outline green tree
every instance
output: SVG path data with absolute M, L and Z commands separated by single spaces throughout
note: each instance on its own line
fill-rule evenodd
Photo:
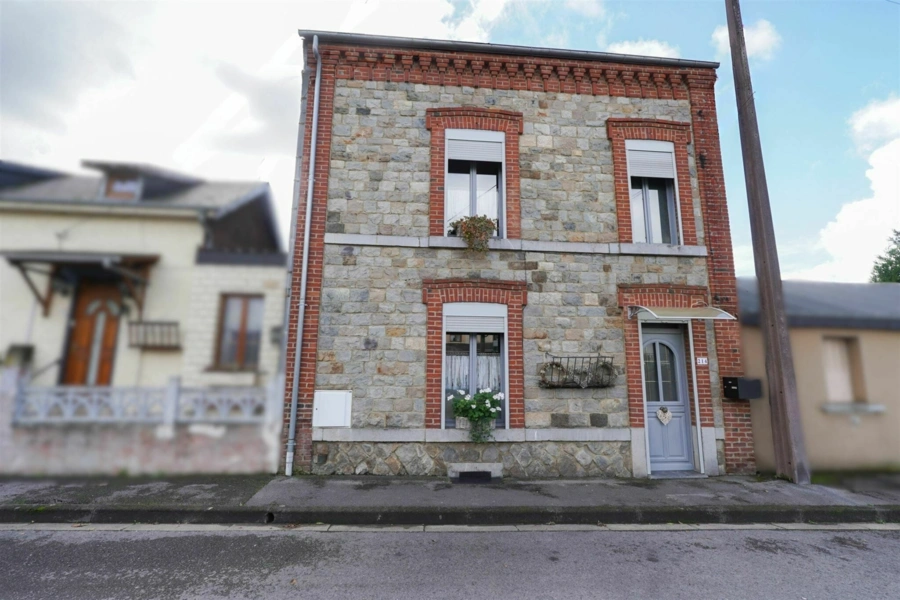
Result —
M 900 230 L 894 230 L 892 235 L 889 239 L 889 244 L 885 253 L 878 257 L 873 268 L 870 280 L 873 283 L 900 283 Z

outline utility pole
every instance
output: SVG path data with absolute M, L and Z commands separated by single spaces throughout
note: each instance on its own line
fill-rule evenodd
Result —
M 739 0 L 725 0 L 747 194 L 750 216 L 752 242 L 759 293 L 761 325 L 765 343 L 767 377 L 777 475 L 788 478 L 796 484 L 810 484 L 810 474 L 801 425 L 792 352 L 784 309 L 782 284 L 753 94 L 740 9 Z

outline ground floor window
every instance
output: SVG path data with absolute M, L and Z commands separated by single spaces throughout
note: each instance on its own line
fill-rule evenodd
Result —
M 499 333 L 475 333 L 447 332 L 445 336 L 445 362 L 444 366 L 445 398 L 445 428 L 455 428 L 455 419 L 452 408 L 453 399 L 460 395 L 473 394 L 483 390 L 489 390 L 494 393 L 505 392 L 504 387 L 503 335 Z M 501 405 L 501 411 L 497 418 L 497 427 L 504 427 L 506 409 L 504 400 Z

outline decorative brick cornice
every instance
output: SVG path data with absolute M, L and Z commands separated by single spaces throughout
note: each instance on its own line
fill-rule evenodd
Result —
M 337 79 L 397 82 L 551 92 L 687 100 L 689 86 L 709 88 L 716 80 L 715 69 L 707 68 L 629 64 L 623 63 L 527 56 L 346 45 L 342 44 L 322 44 L 323 62 L 335 65 Z M 314 64 L 313 52 L 307 52 L 309 64 Z

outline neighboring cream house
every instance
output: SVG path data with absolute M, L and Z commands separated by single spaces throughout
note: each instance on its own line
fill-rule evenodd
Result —
M 132 422 L 230 420 L 258 421 L 265 410 L 265 387 L 277 374 L 280 358 L 285 262 L 268 183 L 208 181 L 143 164 L 85 161 L 82 166 L 99 171 L 99 176 L 71 175 L 0 162 L 0 355 L 22 367 L 15 409 L 15 423 L 22 426 L 62 422 Z M 206 394 L 189 410 L 186 391 L 176 409 L 155 401 L 170 390 L 216 390 L 216 399 Z M 261 458 L 247 457 L 249 465 Z
M 794 360 L 803 429 L 810 466 L 815 470 L 841 470 L 895 468 L 900 466 L 900 284 L 883 283 L 866 284 L 784 281 L 784 296 Z M 759 324 L 759 301 L 755 278 L 738 278 L 743 353 L 747 375 L 766 380 L 764 343 Z M 758 468 L 762 471 L 774 471 L 774 454 L 769 406 L 764 382 L 762 398 L 751 402 L 755 450 Z

